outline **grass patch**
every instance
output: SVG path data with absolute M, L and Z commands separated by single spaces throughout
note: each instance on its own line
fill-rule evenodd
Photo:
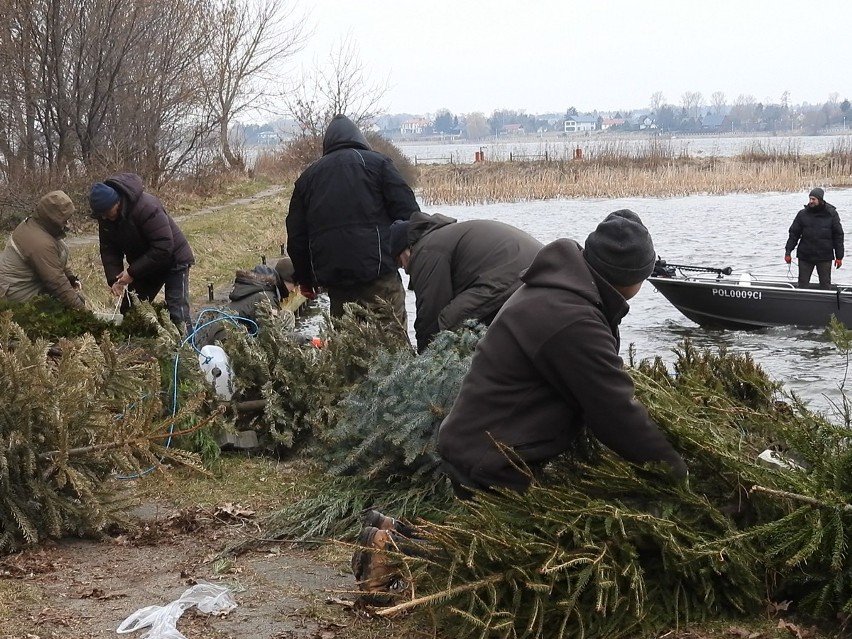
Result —
M 139 502 L 166 502 L 177 508 L 204 507 L 220 505 L 227 502 L 237 503 L 262 515 L 303 498 L 308 492 L 311 485 L 322 479 L 306 462 L 283 462 L 267 457 L 242 453 L 223 453 L 218 471 L 215 476 L 207 477 L 178 468 L 171 470 L 167 473 L 153 473 L 135 482 L 135 500 Z
M 18 606 L 29 606 L 40 602 L 42 598 L 39 588 L 20 579 L 1 579 L 0 584 L 0 632 L 18 631 L 20 627 L 15 627 L 20 621 L 17 615 Z

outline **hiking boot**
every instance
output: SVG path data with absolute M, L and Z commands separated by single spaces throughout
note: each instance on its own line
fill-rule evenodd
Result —
M 364 526 L 370 527 L 371 526 L 379 529 L 392 531 L 409 538 L 417 538 L 417 533 L 416 529 L 401 522 L 391 517 L 386 516 L 376 510 L 371 509 L 364 512 L 362 520 Z
M 398 565 L 389 554 L 397 550 L 392 531 L 380 529 L 373 526 L 366 526 L 361 531 L 356 542 L 359 547 L 353 554 L 351 566 L 360 591 L 366 593 L 360 597 L 365 602 L 374 605 L 387 605 L 393 601 L 395 595 L 399 594 L 407 588 L 407 584 L 399 574 Z

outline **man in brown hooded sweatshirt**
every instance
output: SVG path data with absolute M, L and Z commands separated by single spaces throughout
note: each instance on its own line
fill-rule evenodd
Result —
M 570 239 L 559 239 L 543 247 L 521 278 L 523 284 L 505 304 L 478 345 L 456 401 L 439 429 L 438 450 L 458 496 L 467 497 L 469 488 L 508 487 L 522 492 L 529 486 L 530 476 L 517 468 L 524 465 L 534 472 L 571 446 L 585 427 L 604 445 L 630 462 L 666 461 L 676 477 L 686 477 L 687 466 L 634 395 L 634 385 L 619 356 L 619 323 L 629 310 L 627 301 L 637 294 L 643 282 L 652 271 L 657 256 L 649 232 L 635 212 L 622 209 L 607 216 L 587 238 L 585 249 Z
M 37 204 L 35 214 L 24 219 L 11 234 L 5 249 L 0 255 L 0 298 L 23 303 L 41 294 L 53 296 L 70 308 L 85 308 L 85 302 L 80 293 L 79 279 L 70 271 L 68 247 L 62 239 L 65 235 L 68 222 L 75 210 L 72 200 L 62 191 L 53 191 L 42 197 Z

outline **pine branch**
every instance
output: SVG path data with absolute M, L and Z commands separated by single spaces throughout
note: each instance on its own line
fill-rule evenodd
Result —
M 787 491 L 768 488 L 759 485 L 755 485 L 750 488 L 750 492 L 757 492 L 781 497 L 829 509 L 839 508 L 847 512 L 852 512 L 852 504 L 845 503 L 843 504 L 830 504 L 808 496 L 794 493 Z
M 504 580 L 504 577 L 500 575 L 492 575 L 490 577 L 471 583 L 451 588 L 445 591 L 418 598 L 386 608 L 380 609 L 375 612 L 378 616 L 387 617 L 420 606 L 424 606 L 443 599 L 448 599 L 453 597 L 470 591 L 497 584 Z

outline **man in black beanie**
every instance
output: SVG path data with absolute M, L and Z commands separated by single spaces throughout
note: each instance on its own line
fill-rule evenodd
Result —
M 810 190 L 808 204 L 798 212 L 789 230 L 789 236 L 785 248 L 785 263 L 790 264 L 792 260 L 791 253 L 798 243 L 797 257 L 798 261 L 798 288 L 808 288 L 814 268 L 817 270 L 820 289 L 831 289 L 831 265 L 833 259 L 835 268 L 841 268 L 844 255 L 844 233 L 839 216 L 835 207 L 824 200 L 824 190 L 818 187 Z
M 684 462 L 634 395 L 634 385 L 619 356 L 619 323 L 629 309 L 627 301 L 635 296 L 652 270 L 657 257 L 650 234 L 637 215 L 629 210 L 618 210 L 606 217 L 586 239 L 585 250 L 573 240 L 561 239 L 544 246 L 521 278 L 523 284 L 505 303 L 476 350 L 457 399 L 438 431 L 438 451 L 458 496 L 467 497 L 470 489 L 506 487 L 523 492 L 529 485 L 532 477 L 518 468 L 527 467 L 535 476 L 549 460 L 569 449 L 585 428 L 607 447 L 630 462 L 667 462 L 674 476 L 682 479 L 688 473 Z

